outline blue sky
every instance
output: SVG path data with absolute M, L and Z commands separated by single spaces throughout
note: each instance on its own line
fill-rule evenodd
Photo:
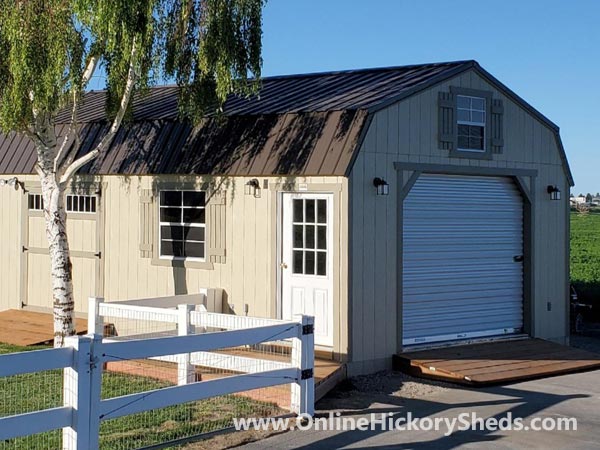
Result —
M 600 191 L 600 140 L 595 133 L 600 132 L 600 0 L 504 0 L 500 1 L 472 0 L 369 0 L 270 0 L 265 8 L 263 51 L 265 77 L 271 75 L 468 59 L 474 59 L 559 126 L 576 184 L 573 193 Z
M 600 139 L 594 134 L 600 130 L 600 0 L 386 0 L 269 0 L 264 11 L 263 76 L 470 59 L 476 59 L 481 65 L 559 126 L 576 184 L 572 191 L 576 194 L 600 191 Z M 92 88 L 102 87 L 104 80 L 100 74 L 92 83 Z

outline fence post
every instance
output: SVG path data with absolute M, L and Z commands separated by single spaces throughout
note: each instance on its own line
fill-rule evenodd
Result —
M 293 318 L 299 323 L 298 337 L 292 339 L 292 365 L 298 368 L 298 378 L 297 382 L 292 384 L 291 389 L 291 408 L 296 414 L 306 416 L 314 416 L 314 410 L 315 397 L 314 388 L 314 316 L 298 315 Z
M 103 334 L 94 334 L 90 336 L 92 340 L 90 367 L 91 371 L 90 376 L 90 398 L 89 421 L 89 449 L 95 449 L 99 448 L 100 418 L 101 388 L 102 383 L 103 361 L 101 356 L 103 353 L 102 346 Z
M 195 368 L 190 361 L 190 353 L 185 353 L 183 354 L 179 354 L 177 359 L 178 361 L 178 385 L 184 385 L 195 381 Z M 178 324 L 177 328 L 179 336 L 185 336 L 193 333 L 193 327 L 190 320 L 190 312 L 195 309 L 195 305 L 180 304 L 178 307 Z
M 97 334 L 103 337 L 104 333 L 104 323 L 103 318 L 100 314 L 100 304 L 104 302 L 104 298 L 98 297 L 88 297 L 88 327 L 87 334 Z
M 64 369 L 63 396 L 64 405 L 72 408 L 72 419 L 70 427 L 63 428 L 63 450 L 82 450 L 94 447 L 89 447 L 90 433 L 90 369 L 91 347 L 92 339 L 88 336 L 73 336 L 65 338 L 65 346 L 75 348 L 72 366 Z

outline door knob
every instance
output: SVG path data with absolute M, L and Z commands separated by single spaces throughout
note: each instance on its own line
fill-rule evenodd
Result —
M 284 262 L 283 261 L 280 265 L 281 268 L 283 269 L 287 269 L 288 267 L 288 265 Z
M 514 262 L 523 262 L 524 258 L 524 256 L 522 255 L 515 255 L 513 258 Z

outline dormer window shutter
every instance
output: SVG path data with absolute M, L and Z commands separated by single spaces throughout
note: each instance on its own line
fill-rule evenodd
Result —
M 155 215 L 156 217 L 153 191 L 150 189 L 141 189 L 139 200 L 140 202 L 140 229 L 139 244 L 140 256 L 143 258 L 153 258 L 155 227 Z
M 504 142 L 503 139 L 503 117 L 504 113 L 503 102 L 501 99 L 493 99 L 490 110 L 491 120 L 491 124 L 489 144 L 493 154 L 499 154 L 503 153 Z
M 439 92 L 438 97 L 438 124 L 438 131 L 439 147 L 444 150 L 454 150 L 456 143 L 456 105 L 455 94 L 451 92 Z

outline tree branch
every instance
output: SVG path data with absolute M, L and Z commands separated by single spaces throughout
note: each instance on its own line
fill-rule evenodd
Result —
M 54 171 L 56 172 L 61 163 L 63 162 L 68 146 L 72 140 L 78 140 L 78 131 L 76 127 L 77 123 L 77 113 L 78 105 L 77 92 L 74 92 L 73 99 L 72 115 L 68 130 L 64 138 L 60 148 L 54 161 Z M 81 89 L 85 89 L 88 83 L 95 71 L 98 63 L 98 57 L 92 55 L 82 76 L 81 85 Z
M 119 110 L 116 115 L 108 132 L 94 150 L 71 163 L 66 169 L 60 179 L 61 184 L 68 182 L 71 177 L 82 167 L 94 159 L 107 147 L 111 144 L 116 134 L 120 127 L 128 107 L 131 97 L 137 76 L 136 71 L 136 62 L 138 49 L 137 40 L 134 39 L 132 47 L 126 85 L 120 104 Z

